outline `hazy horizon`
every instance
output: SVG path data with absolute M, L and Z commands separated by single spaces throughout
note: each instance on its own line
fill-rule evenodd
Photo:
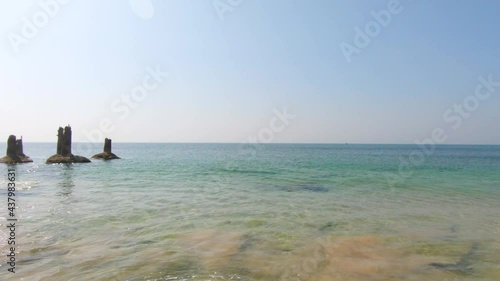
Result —
M 239 145 L 244 144 L 267 145 L 328 145 L 392 145 L 415 146 L 415 143 L 335 143 L 303 142 L 279 142 L 265 143 L 253 142 L 255 143 L 247 142 L 157 142 L 153 141 L 149 142 L 133 141 L 113 141 L 113 144 L 230 144 Z M 476 144 L 454 143 L 446 143 L 444 144 L 435 144 L 435 146 L 500 146 L 500 144 Z M 57 142 L 45 141 L 36 141 L 28 142 L 23 140 L 23 144 L 28 144 L 32 143 L 37 144 L 57 144 Z M 83 142 L 72 142 L 76 144 L 81 143 L 83 144 L 90 143 L 98 146 L 102 144 L 91 142 Z

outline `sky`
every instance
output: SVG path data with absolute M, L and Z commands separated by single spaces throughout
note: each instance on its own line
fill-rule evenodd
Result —
M 125 1 L 25 0 L 27 1 L 0 1 L 0 138 L 6 138 L 11 134 L 22 136 L 25 142 L 56 142 L 57 127 L 71 124 L 74 142 L 101 142 L 107 136 L 115 142 L 192 142 L 329 143 L 412 143 L 431 142 L 449 144 L 500 144 L 500 32 L 499 1 L 376 0 L 372 1 L 220 0 L 135 0 Z

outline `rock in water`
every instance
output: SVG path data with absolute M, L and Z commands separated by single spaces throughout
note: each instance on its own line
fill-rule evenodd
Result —
M 112 153 L 112 140 L 107 138 L 105 140 L 103 152 L 92 156 L 93 159 L 100 159 L 107 160 L 120 159 L 118 156 Z
M 58 136 L 57 134 L 58 139 L 57 144 L 57 150 L 56 154 L 62 155 L 64 140 L 64 129 L 61 127 L 59 127 L 58 132 Z
M 23 147 L 22 138 L 18 140 L 16 140 L 16 151 L 17 155 L 24 157 L 26 157 L 25 153 L 24 155 Z
M 17 141 L 16 140 L 16 136 L 12 135 L 10 135 L 7 142 L 7 148 L 6 155 L 8 156 L 15 157 L 17 154 L 16 145 Z
M 23 147 L 22 138 L 18 140 L 17 141 L 16 136 L 12 135 L 10 135 L 7 142 L 7 147 L 6 156 L 0 159 L 0 163 L 14 164 L 19 163 L 25 163 L 34 162 L 29 157 L 25 155 L 23 151 Z
M 105 141 L 104 148 L 104 152 L 111 153 L 112 153 L 112 145 L 111 141 L 112 143 L 111 139 L 106 138 Z
M 64 130 L 63 139 L 62 153 L 60 153 L 64 156 L 67 156 L 72 155 L 72 132 L 70 127 L 68 126 L 66 126 Z
M 72 132 L 70 126 L 66 126 L 65 128 L 59 127 L 58 132 L 57 153 L 47 159 L 46 164 L 62 163 L 86 163 L 91 162 L 89 159 L 82 156 L 72 155 Z
M 66 164 L 73 163 L 87 163 L 92 162 L 87 158 L 82 156 L 72 155 L 64 156 L 57 154 L 55 154 L 47 159 L 46 163 L 49 164 L 53 164 L 68 163 Z

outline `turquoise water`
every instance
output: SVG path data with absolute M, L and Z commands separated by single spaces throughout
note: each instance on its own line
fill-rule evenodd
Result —
M 500 280 L 500 146 L 439 146 L 430 154 L 412 161 L 407 157 L 419 149 L 408 145 L 290 145 L 273 144 L 248 147 L 235 144 L 114 144 L 113 152 L 124 159 L 105 162 L 96 160 L 89 164 L 45 165 L 45 160 L 55 152 L 55 144 L 25 143 L 24 150 L 35 162 L 16 166 L 18 217 L 16 274 L 9 273 L 5 263 L 7 250 L 6 207 L 7 165 L 0 165 L 0 236 L 2 252 L 0 274 L 1 280 L 354 280 Z

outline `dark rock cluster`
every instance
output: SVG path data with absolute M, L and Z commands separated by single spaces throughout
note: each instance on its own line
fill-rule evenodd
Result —
M 69 125 L 64 128 L 59 127 L 57 137 L 58 137 L 57 144 L 56 154 L 53 155 L 46 160 L 46 164 L 73 163 L 86 163 L 91 162 L 88 158 L 72 154 L 72 131 Z M 12 164 L 34 162 L 31 158 L 25 155 L 23 151 L 23 147 L 22 138 L 17 140 L 15 135 L 10 135 L 7 142 L 7 155 L 0 159 L 0 163 Z M 98 159 L 109 160 L 121 158 L 112 153 L 112 140 L 107 138 L 105 140 L 103 152 L 95 155 L 91 158 Z
M 89 159 L 82 156 L 72 155 L 72 132 L 70 126 L 66 126 L 65 128 L 59 127 L 58 131 L 57 154 L 54 155 L 48 158 L 46 162 L 47 164 L 62 163 L 86 163 L 91 162 Z
M 7 149 L 6 156 L 0 159 L 0 163 L 14 164 L 19 163 L 26 163 L 33 162 L 31 158 L 25 155 L 23 151 L 23 147 L 22 138 L 18 140 L 15 135 L 10 135 L 7 142 Z
M 118 156 L 113 153 L 112 152 L 112 140 L 107 138 L 105 140 L 103 152 L 92 156 L 93 159 L 100 159 L 107 160 L 120 159 Z

